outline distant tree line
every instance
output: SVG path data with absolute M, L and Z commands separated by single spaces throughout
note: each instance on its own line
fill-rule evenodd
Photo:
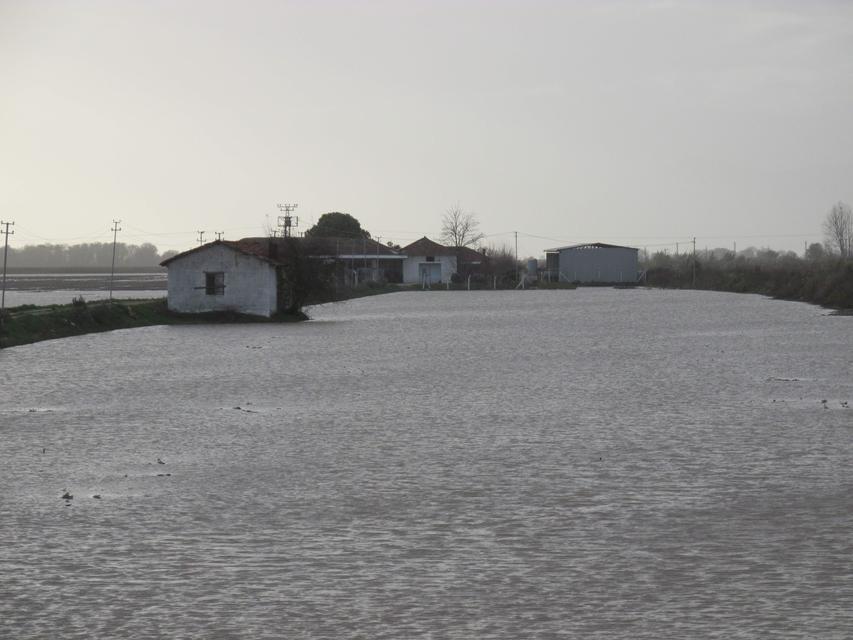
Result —
M 645 257 L 641 264 L 645 272 L 645 281 L 647 285 L 671 288 L 691 288 L 762 294 L 779 298 L 804 301 L 841 309 L 853 309 L 853 217 L 850 206 L 839 201 L 830 210 L 823 221 L 824 243 L 813 243 L 807 246 L 802 257 L 791 251 L 778 252 L 768 248 L 758 249 L 751 247 L 739 252 L 721 248 L 700 252 L 695 256 L 690 253 L 675 256 L 662 252 Z
M 50 268 L 55 269 L 72 268 L 84 268 L 107 269 L 111 266 L 113 247 L 112 242 L 102 243 L 98 242 L 68 245 L 60 244 L 50 244 L 28 245 L 16 248 L 9 246 L 8 265 L 12 269 L 29 268 Z M 140 245 L 116 243 L 115 263 L 117 268 L 155 267 L 163 260 L 178 253 L 172 250 L 160 253 L 155 245 L 146 242 Z
M 736 254 L 732 250 L 719 249 L 691 254 L 671 255 L 657 252 L 642 263 L 645 273 L 645 283 L 651 286 L 670 288 L 694 288 L 700 289 L 746 293 L 757 293 L 779 298 L 804 301 L 842 309 L 853 309 L 853 262 L 846 256 L 828 251 L 816 242 L 807 249 L 805 257 L 800 257 L 792 252 L 777 252 L 770 249 L 748 249 Z

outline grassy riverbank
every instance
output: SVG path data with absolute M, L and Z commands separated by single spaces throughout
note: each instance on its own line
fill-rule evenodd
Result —
M 153 300 L 129 300 L 115 301 L 111 304 L 103 301 L 87 303 L 80 301 L 68 305 L 34 306 L 17 307 L 7 311 L 0 326 L 0 348 L 8 347 L 52 339 L 118 329 L 157 325 L 213 323 L 288 322 L 304 320 L 307 316 L 300 314 L 276 317 L 270 319 L 231 312 L 219 312 L 196 314 L 180 314 L 169 311 L 164 298 Z
M 296 322 L 309 319 L 304 313 L 278 315 L 270 318 L 233 312 L 214 312 L 193 314 L 177 313 L 168 310 L 165 297 L 148 300 L 114 300 L 112 305 L 105 301 L 85 302 L 81 300 L 71 304 L 42 306 L 26 305 L 8 309 L 0 326 L 0 348 L 15 346 L 53 339 L 119 329 L 159 325 L 219 323 L 247 323 Z M 389 293 L 404 290 L 399 285 L 370 283 L 354 289 L 342 289 L 337 292 L 326 292 L 317 295 L 307 304 L 318 304 Z

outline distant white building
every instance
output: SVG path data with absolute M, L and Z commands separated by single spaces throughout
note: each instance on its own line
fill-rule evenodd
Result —
M 638 262 L 638 248 L 598 243 L 586 243 L 550 249 L 546 249 L 546 271 L 551 278 L 569 282 L 613 284 L 622 283 L 636 283 L 639 275 Z
M 458 258 L 462 259 L 461 271 L 479 271 L 486 261 L 486 256 L 468 247 L 457 248 L 445 246 L 424 237 L 400 249 L 400 253 L 406 257 L 403 263 L 403 284 L 438 284 L 450 282 L 452 275 L 460 271 L 460 265 L 457 264 Z

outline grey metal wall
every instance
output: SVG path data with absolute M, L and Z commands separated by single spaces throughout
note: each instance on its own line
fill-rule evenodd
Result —
M 638 273 L 638 250 L 630 248 L 607 248 L 592 247 L 563 249 L 559 253 L 559 270 L 563 280 L 574 281 L 585 283 L 599 282 L 604 283 L 633 283 L 637 281 Z

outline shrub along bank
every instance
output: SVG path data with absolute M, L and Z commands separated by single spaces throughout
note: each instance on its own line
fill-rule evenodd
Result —
M 842 310 L 853 310 L 853 262 L 839 258 L 816 261 L 789 258 L 773 262 L 744 259 L 725 260 L 713 259 L 697 259 L 695 266 L 695 287 L 693 283 L 693 268 L 692 257 L 683 257 L 679 260 L 672 260 L 667 264 L 650 265 L 646 274 L 646 284 L 653 287 L 674 288 L 691 288 L 742 293 L 756 293 L 782 299 L 802 301 Z

